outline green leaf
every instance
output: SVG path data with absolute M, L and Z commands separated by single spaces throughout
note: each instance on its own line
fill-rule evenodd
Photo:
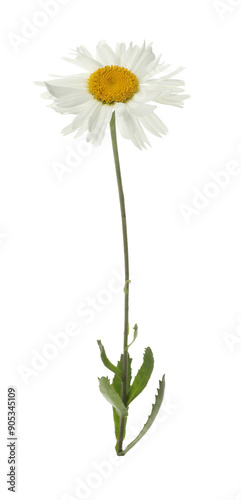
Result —
M 116 410 L 119 417 L 125 417 L 128 415 L 128 411 L 121 399 L 120 395 L 116 392 L 114 388 L 110 383 L 108 377 L 101 377 L 99 380 L 99 387 L 101 392 L 107 401 L 111 403 L 111 404 Z
M 120 369 L 111 363 L 107 357 L 104 347 L 99 339 L 97 342 L 99 346 L 101 358 L 103 362 L 104 365 L 110 370 L 116 374 L 121 380 L 122 378 L 122 374 Z
M 137 337 L 138 333 L 138 327 L 136 323 L 133 328 L 134 328 L 134 332 L 133 341 L 125 348 L 127 349 L 133 344 Z
M 117 367 L 118 371 L 121 373 L 121 381 L 120 378 L 115 375 L 113 379 L 113 383 L 112 384 L 114 388 L 118 393 L 121 397 L 122 389 L 122 381 L 121 383 L 122 378 L 123 368 L 123 354 L 121 354 L 121 357 L 119 362 L 118 360 Z M 128 392 L 130 388 L 131 378 L 131 373 L 132 373 L 131 369 L 132 357 L 131 359 L 128 352 L 127 355 L 128 361 L 127 380 L 127 392 Z
M 154 360 L 152 352 L 149 346 L 145 350 L 143 359 L 143 363 L 137 374 L 129 391 L 127 395 L 127 406 L 143 391 L 147 384 L 149 380 L 153 370 L 154 364 Z
M 118 441 L 119 434 L 120 422 L 120 418 L 115 408 L 113 406 L 113 415 L 115 427 L 115 432 L 116 438 Z M 113 381 L 112 385 L 115 390 L 120 396 L 121 398 L 122 392 L 122 384 L 119 377 L 115 375 L 113 379 Z M 127 384 L 127 391 L 129 391 L 131 380 L 131 364 L 132 360 L 129 355 L 129 352 L 128 354 L 128 363 Z M 121 358 L 117 365 L 122 374 L 123 366 L 123 354 L 121 354 Z M 125 430 L 124 432 L 124 438 L 125 436 Z M 125 421 L 125 425 L 126 427 L 126 423 Z
M 120 453 L 118 454 L 123 455 L 125 455 L 147 432 L 149 430 L 157 415 L 161 406 L 163 400 L 165 387 L 165 374 L 162 379 L 162 381 L 159 381 L 159 386 L 157 390 L 157 394 L 155 398 L 155 402 L 152 406 L 152 410 L 150 415 L 148 419 L 143 428 L 136 438 Z

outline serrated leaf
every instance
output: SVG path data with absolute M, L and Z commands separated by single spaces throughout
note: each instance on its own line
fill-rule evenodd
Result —
M 164 395 L 165 385 L 165 374 L 162 379 L 162 381 L 159 381 L 159 386 L 157 390 L 157 394 L 155 398 L 155 402 L 152 406 L 152 410 L 150 415 L 149 415 L 148 419 L 143 428 L 136 438 L 120 453 L 118 454 L 123 455 L 125 455 L 132 447 L 136 445 L 139 440 L 145 435 L 150 428 L 154 421 L 158 413 L 162 403 Z
M 125 348 L 127 349 L 133 344 L 137 337 L 138 333 L 138 327 L 136 323 L 133 328 L 134 328 L 134 332 L 133 341 Z
M 115 408 L 113 408 L 113 415 L 115 427 L 115 431 L 116 439 L 118 440 L 119 435 L 120 423 L 120 418 Z M 122 392 L 122 383 L 119 377 L 115 375 L 113 379 L 113 384 L 112 382 L 113 387 L 120 396 L 121 398 Z M 128 361 L 127 382 L 127 391 L 129 391 L 131 380 L 131 364 L 132 360 L 129 355 L 129 352 L 128 354 Z M 122 353 L 120 361 L 118 361 L 117 367 L 118 367 L 122 374 L 123 368 L 123 355 Z M 124 432 L 124 438 L 125 436 L 125 430 Z M 125 424 L 126 426 L 126 421 Z
M 142 365 L 139 370 L 127 395 L 127 406 L 143 391 L 147 384 L 149 380 L 153 370 L 154 364 L 154 360 L 152 352 L 149 346 L 145 350 Z
M 99 387 L 102 394 L 105 398 L 116 410 L 119 417 L 125 417 L 128 415 L 128 411 L 126 407 L 121 399 L 120 395 L 116 392 L 114 388 L 110 383 L 108 377 L 101 377 L 99 380 Z
M 111 363 L 109 359 L 107 357 L 104 347 L 101 342 L 101 340 L 97 340 L 97 341 L 100 351 L 101 358 L 103 363 L 107 368 L 113 372 L 121 379 L 122 379 L 122 373 L 120 369 Z

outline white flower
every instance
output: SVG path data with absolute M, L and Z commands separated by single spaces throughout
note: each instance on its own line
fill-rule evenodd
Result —
M 123 137 L 129 139 L 140 149 L 145 148 L 145 144 L 150 144 L 143 128 L 155 135 L 161 137 L 168 132 L 167 128 L 154 112 L 157 106 L 155 103 L 167 104 L 182 107 L 184 99 L 188 98 L 183 92 L 184 81 L 172 78 L 181 71 L 182 67 L 164 76 L 153 78 L 169 66 L 159 62 L 161 56 L 155 57 L 151 45 L 146 46 L 144 41 L 142 47 L 130 43 L 129 48 L 123 43 L 117 44 L 115 53 L 105 41 L 101 41 L 96 47 L 96 60 L 82 45 L 73 51 L 74 59 L 63 58 L 86 71 L 85 72 L 65 77 L 61 77 L 42 83 L 48 88 L 43 97 L 54 99 L 51 106 L 54 110 L 63 114 L 71 114 L 75 115 L 72 123 L 63 130 L 64 135 L 77 131 L 75 138 L 87 131 L 87 140 L 97 146 L 102 142 L 106 128 L 110 121 L 113 111 L 115 111 L 118 128 Z

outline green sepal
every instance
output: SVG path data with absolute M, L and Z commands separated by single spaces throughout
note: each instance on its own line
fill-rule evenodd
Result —
M 155 402 L 152 406 L 152 410 L 150 415 L 149 415 L 148 419 L 143 428 L 136 438 L 121 452 L 120 451 L 119 455 L 125 455 L 132 447 L 136 445 L 139 440 L 145 435 L 150 428 L 154 421 L 158 413 L 162 403 L 164 395 L 165 385 L 165 375 L 163 375 L 162 381 L 159 381 L 159 386 L 157 390 L 157 394 L 155 398 Z
M 107 368 L 113 372 L 122 380 L 122 373 L 120 369 L 111 363 L 109 359 L 107 357 L 104 347 L 101 342 L 101 340 L 97 340 L 97 341 L 100 351 L 101 358 L 103 363 Z
M 153 354 L 149 346 L 145 350 L 143 358 L 143 362 L 132 384 L 128 393 L 127 394 L 127 406 L 143 391 L 147 384 L 149 380 L 153 370 L 154 364 L 154 359 Z
M 138 327 L 136 323 L 133 328 L 134 329 L 134 333 L 133 340 L 126 348 L 126 350 L 133 344 L 137 337 L 138 333 Z
M 120 423 L 120 418 L 115 408 L 113 406 L 113 415 L 115 427 L 115 431 L 116 439 L 118 440 L 119 435 Z M 113 379 L 113 381 L 112 385 L 115 390 L 119 395 L 121 398 L 122 392 L 122 384 L 119 377 L 115 375 Z M 128 355 L 128 362 L 127 383 L 127 390 L 128 392 L 130 388 L 131 378 L 131 364 L 132 360 L 129 355 L 129 352 Z M 117 365 L 122 374 L 123 366 L 123 354 L 121 354 L 121 358 Z M 124 438 L 125 436 L 126 425 L 126 421 L 125 419 L 125 423 Z
M 128 415 L 128 411 L 121 398 L 114 388 L 110 383 L 108 377 L 103 377 L 99 378 L 99 387 L 102 394 L 105 398 L 116 410 L 119 417 L 125 417 Z

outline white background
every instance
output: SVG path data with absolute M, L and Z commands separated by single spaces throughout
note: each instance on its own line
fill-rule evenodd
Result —
M 0 211 L 1 397 L 1 500 L 12 496 L 7 490 L 7 387 L 14 384 L 18 391 L 18 491 L 15 497 L 21 500 L 52 500 L 149 498 L 200 500 L 241 500 L 240 458 L 241 304 L 241 132 L 240 128 L 241 102 L 240 42 L 241 2 L 233 0 L 213 1 L 171 0 L 140 2 L 120 1 L 80 2 L 76 0 L 62 1 L 53 17 L 38 17 L 45 11 L 38 1 L 12 0 L 5 3 L 2 17 L 1 136 Z M 182 109 L 159 105 L 158 114 L 170 130 L 164 139 L 149 137 L 153 147 L 140 151 L 119 136 L 119 146 L 128 220 L 131 277 L 130 294 L 130 326 L 139 323 L 139 337 L 131 349 L 134 373 L 140 367 L 144 348 L 150 344 L 155 356 L 155 368 L 148 386 L 130 408 L 128 441 L 136 436 L 150 412 L 159 379 L 165 372 L 167 383 L 165 402 L 156 424 L 139 446 L 114 464 L 112 457 L 115 443 L 111 408 L 99 392 L 97 377 L 110 374 L 101 362 L 96 341 L 100 337 L 113 363 L 119 358 L 122 349 L 123 309 L 122 279 L 115 277 L 123 272 L 122 236 L 117 189 L 109 133 L 100 148 L 86 147 L 84 140 L 61 136 L 60 131 L 71 120 L 48 109 L 33 81 L 46 79 L 51 74 L 73 74 L 77 68 L 60 59 L 72 48 L 84 44 L 92 53 L 100 39 L 106 39 L 114 48 L 116 41 L 153 42 L 153 50 L 174 68 L 185 66 L 182 76 L 191 97 Z M 13 35 L 23 36 L 26 20 L 45 24 L 18 44 L 13 43 Z M 231 161 L 236 175 L 226 174 L 226 187 L 211 184 L 210 172 L 219 173 L 230 169 Z M 50 351 L 53 336 L 65 331 L 66 347 Z M 32 371 L 36 356 L 53 353 L 54 360 L 39 358 L 43 369 Z M 66 169 L 60 179 L 56 174 L 56 161 Z M 183 205 L 187 205 L 191 215 L 184 216 Z M 71 324 L 73 337 L 66 333 Z

